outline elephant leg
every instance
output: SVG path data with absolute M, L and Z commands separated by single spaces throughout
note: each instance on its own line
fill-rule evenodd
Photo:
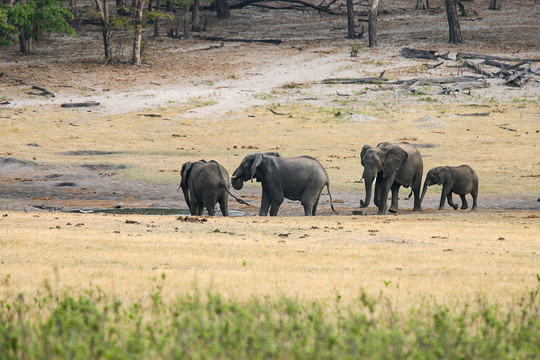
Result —
M 391 188 L 392 194 L 391 201 L 391 205 L 389 209 L 388 210 L 389 212 L 396 213 L 398 212 L 398 198 L 399 190 L 401 185 L 397 184 L 394 183 Z
M 413 211 L 420 211 L 422 210 L 421 203 L 421 181 L 416 184 L 410 187 L 414 195 L 414 204 Z
M 461 209 L 464 210 L 468 208 L 468 204 L 466 199 L 465 194 L 461 194 L 458 196 L 460 196 L 462 203 Z
M 228 196 L 225 194 L 223 194 L 220 198 L 219 202 L 220 206 L 220 209 L 223 216 L 229 216 L 228 203 Z
M 378 176 L 376 179 L 374 193 L 374 202 L 375 206 L 379 207 L 380 200 L 381 182 L 380 178 Z
M 209 204 L 208 204 L 205 206 L 207 210 L 209 216 L 215 216 L 215 206 L 213 206 Z
M 378 215 L 382 215 L 386 214 L 387 210 L 387 200 L 388 194 L 390 191 L 391 184 L 393 183 L 393 178 L 392 181 L 388 180 L 381 183 L 379 194 Z
M 279 201 L 273 200 L 271 201 L 270 212 L 270 216 L 277 216 L 278 211 L 281 204 L 282 204 L 283 200 L 281 202 Z
M 478 193 L 474 191 L 470 193 L 472 194 L 471 195 L 473 199 L 473 204 L 471 210 L 476 210 L 477 206 L 477 199 Z
M 447 201 L 450 206 L 455 210 L 459 209 L 458 208 L 458 205 L 453 202 L 452 196 L 452 192 L 450 191 L 447 196 Z
M 270 208 L 270 197 L 268 193 L 263 189 L 260 209 L 259 216 L 267 216 L 269 208 Z
M 317 191 L 309 190 L 305 190 L 300 199 L 302 204 L 304 208 L 304 215 L 307 216 L 311 216 L 315 215 L 315 213 L 318 203 L 322 189 L 321 189 Z
M 191 206 L 190 211 L 191 215 L 195 216 L 200 215 L 199 212 L 202 208 L 198 198 L 192 194 L 191 199 Z
M 320 195 L 319 195 L 316 200 L 314 206 L 313 204 L 312 212 L 312 216 L 315 216 L 316 214 L 316 212 L 320 198 Z
M 448 184 L 444 184 L 443 187 L 441 194 L 439 209 L 437 210 L 442 210 L 444 207 L 446 199 L 447 201 L 448 199 L 448 204 L 453 207 L 454 207 L 452 200 L 451 189 L 451 188 Z

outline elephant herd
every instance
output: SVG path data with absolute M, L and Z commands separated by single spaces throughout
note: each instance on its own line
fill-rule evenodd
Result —
M 315 216 L 322 190 L 326 185 L 332 210 L 337 213 L 333 206 L 328 174 L 322 165 L 315 159 L 309 156 L 290 158 L 281 157 L 277 152 L 249 154 L 242 161 L 229 180 L 229 175 L 226 169 L 216 161 L 207 161 L 187 162 L 182 165 L 180 186 L 191 215 L 202 215 L 205 208 L 210 216 L 215 215 L 215 205 L 219 203 L 222 215 L 228 216 L 228 194 L 243 204 L 248 204 L 230 193 L 230 181 L 234 189 L 241 190 L 244 182 L 255 180 L 262 183 L 262 195 L 259 216 L 266 216 L 270 211 L 270 216 L 276 216 L 280 206 L 285 199 L 300 201 L 304 209 L 305 216 Z M 414 146 L 405 142 L 394 144 L 383 141 L 374 148 L 368 145 L 363 146 L 361 153 L 361 163 L 364 168 L 362 177 L 365 183 L 365 199 L 360 201 L 360 208 L 369 206 L 372 195 L 373 182 L 375 182 L 373 198 L 379 214 L 398 211 L 398 193 L 401 186 L 406 188 L 410 187 L 414 196 L 414 211 L 420 211 L 422 202 L 428 186 L 435 185 L 443 185 L 439 207 L 439 211 L 444 207 L 445 201 L 456 210 L 459 206 L 452 201 L 452 193 L 458 194 L 462 201 L 461 209 L 468 209 L 468 204 L 464 196 L 470 193 L 473 199 L 472 211 L 477 208 L 478 177 L 475 171 L 467 165 L 454 166 L 439 166 L 428 171 L 421 193 L 423 166 L 422 156 Z M 390 208 L 387 207 L 387 200 L 390 190 L 392 194 Z

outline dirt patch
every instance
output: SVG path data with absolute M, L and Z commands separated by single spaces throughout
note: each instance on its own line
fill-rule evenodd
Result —
M 196 36 L 187 41 L 162 37 L 149 41 L 144 65 L 136 68 L 123 63 L 105 67 L 101 62 L 101 36 L 97 27 L 83 24 L 76 39 L 57 34 L 36 45 L 36 55 L 18 56 L 15 46 L 2 50 L 1 96 L 10 102 L 0 108 L 0 122 L 5 142 L 0 164 L 2 190 L 0 208 L 21 210 L 33 206 L 74 210 L 81 208 L 112 207 L 123 201 L 128 206 L 172 208 L 185 205 L 178 189 L 178 169 L 182 162 L 202 158 L 217 159 L 233 170 L 241 157 L 250 152 L 279 150 L 286 156 L 310 154 L 321 160 L 329 171 L 340 213 L 349 214 L 358 207 L 364 185 L 354 183 L 361 175 L 359 152 L 363 144 L 406 139 L 421 149 L 425 160 L 425 171 L 439 164 L 470 163 L 481 175 L 480 209 L 538 209 L 538 177 L 538 160 L 516 159 L 511 153 L 527 153 L 538 141 L 538 87 L 531 83 L 520 89 L 505 87 L 500 79 L 488 79 L 489 88 L 446 96 L 434 96 L 428 88 L 389 87 L 385 85 L 322 85 L 323 79 L 377 76 L 383 71 L 389 80 L 476 74 L 450 59 L 434 69 L 435 61 L 402 58 L 399 51 L 405 46 L 448 52 L 452 60 L 458 52 L 468 51 L 517 57 L 540 57 L 537 23 L 540 7 L 533 1 L 506 1 L 502 11 L 488 11 L 485 2 L 466 2 L 467 10 L 475 16 L 461 19 L 466 44 L 459 46 L 445 44 L 447 28 L 444 8 L 436 4 L 430 11 L 413 11 L 410 0 L 381 4 L 378 49 L 366 49 L 366 39 L 346 40 L 346 18 L 313 12 L 248 8 L 233 12 L 233 18 L 219 22 L 212 13 L 204 13 L 209 29 L 205 35 L 251 39 L 282 39 L 282 44 L 210 42 Z M 240 195 L 253 199 L 249 207 L 230 202 L 232 207 L 247 214 L 258 214 L 260 187 L 246 187 Z M 100 107 L 85 109 L 60 109 L 62 102 L 99 101 Z M 283 215 L 302 215 L 300 203 L 286 201 L 279 213 Z M 37 96 L 27 93 L 36 84 L 56 94 L 54 98 Z M 438 203 L 438 189 L 427 195 L 424 208 L 428 213 Z M 331 215 L 325 194 L 319 207 L 319 215 Z M 412 203 L 400 199 L 401 214 L 408 214 Z M 512 145 L 502 150 L 489 147 L 501 141 Z M 361 49 L 356 57 L 349 56 L 353 45 Z M 514 174 L 514 167 L 527 169 L 527 174 Z M 481 112 L 490 116 L 468 117 Z

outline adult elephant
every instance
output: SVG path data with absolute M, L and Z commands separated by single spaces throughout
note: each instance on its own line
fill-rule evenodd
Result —
M 237 190 L 242 189 L 244 182 L 255 179 L 262 184 L 262 197 L 259 215 L 265 217 L 270 209 L 270 216 L 276 216 L 284 198 L 301 201 L 306 216 L 315 216 L 322 189 L 326 186 L 328 190 L 332 210 L 337 213 L 333 206 L 329 186 L 329 178 L 325 169 L 316 159 L 306 156 L 291 158 L 283 158 L 278 153 L 273 152 L 269 153 L 259 153 L 247 155 L 232 175 L 232 187 Z
M 210 216 L 215 216 L 215 205 L 219 202 L 221 212 L 223 216 L 229 216 L 228 205 L 228 193 L 238 201 L 247 205 L 247 204 L 230 193 L 229 189 L 230 185 L 228 172 L 224 167 L 214 160 L 210 161 L 202 160 L 195 162 L 187 162 L 182 165 L 180 186 L 182 190 L 191 215 L 202 215 L 205 207 Z
M 473 201 L 472 211 L 477 208 L 478 187 L 479 181 L 476 173 L 469 165 L 461 165 L 459 166 L 439 166 L 428 171 L 424 184 L 421 197 L 421 202 L 423 201 L 427 188 L 432 185 L 443 185 L 439 206 L 439 210 L 443 209 L 446 199 L 450 206 L 457 210 L 458 205 L 452 202 L 452 193 L 456 193 L 460 196 L 462 203 L 461 209 L 468 209 L 468 204 L 465 198 L 465 194 L 471 194 Z
M 374 148 L 368 145 L 364 145 L 361 154 L 361 162 L 364 168 L 363 177 L 365 184 L 366 192 L 364 201 L 360 200 L 360 207 L 365 207 L 369 206 L 372 193 L 372 186 L 375 179 L 375 187 L 374 202 L 378 209 L 378 214 L 385 214 L 387 210 L 387 199 L 390 189 L 392 193 L 391 207 L 387 211 L 395 213 L 398 211 L 398 198 L 399 188 L 402 186 L 411 188 L 414 195 L 414 211 L 421 210 L 420 192 L 421 186 L 423 167 L 423 163 L 421 155 L 413 145 L 405 142 L 394 144 L 386 142 L 382 142 Z

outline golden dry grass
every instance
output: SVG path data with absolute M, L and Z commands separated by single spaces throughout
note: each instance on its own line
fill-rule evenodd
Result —
M 49 279 L 56 290 L 70 289 L 77 292 L 96 285 L 123 300 L 148 300 L 163 273 L 167 275 L 162 294 L 167 298 L 187 293 L 194 289 L 211 290 L 227 298 L 248 299 L 254 296 L 290 296 L 301 300 L 332 299 L 339 294 L 347 301 L 356 297 L 361 288 L 376 296 L 382 293 L 393 301 L 394 305 L 406 308 L 424 298 L 434 298 L 443 303 L 469 301 L 479 294 L 503 304 L 522 296 L 537 283 L 536 275 L 540 272 L 540 227 L 538 215 L 520 211 L 507 212 L 487 211 L 455 213 L 450 210 L 443 212 L 402 216 L 357 216 L 261 218 L 257 217 L 211 218 L 206 222 L 183 222 L 173 217 L 47 213 L 36 214 L 11 212 L 0 221 L 1 251 L 0 279 L 4 280 L 0 287 L 2 298 L 9 298 L 21 292 L 32 294 L 43 286 L 44 279 Z

